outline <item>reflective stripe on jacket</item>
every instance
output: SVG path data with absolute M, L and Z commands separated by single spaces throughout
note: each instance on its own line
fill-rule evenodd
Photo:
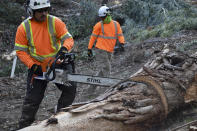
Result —
M 100 49 L 105 50 L 109 52 L 113 52 L 117 39 L 118 39 L 120 43 L 124 44 L 125 42 L 124 37 L 122 33 L 122 30 L 119 23 L 116 21 L 112 20 L 109 24 L 103 24 L 103 22 L 101 21 L 99 22 L 94 26 L 92 34 L 89 42 L 88 49 L 92 49 L 93 46 L 95 41 L 97 40 L 95 47 Z
M 40 65 L 44 61 L 50 57 L 54 57 L 60 48 L 61 46 L 65 46 L 69 51 L 73 46 L 74 42 L 72 37 L 68 31 L 65 24 L 59 19 L 56 17 L 49 15 L 47 15 L 47 17 L 46 21 L 39 23 L 32 19 L 27 19 L 18 27 L 16 35 L 15 45 L 15 49 L 17 52 L 18 57 L 19 56 L 20 60 L 30 68 L 33 64 L 38 64 Z

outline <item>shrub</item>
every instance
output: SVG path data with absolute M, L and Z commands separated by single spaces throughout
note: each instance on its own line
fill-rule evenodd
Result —
M 182 0 L 131 0 L 127 0 L 120 9 L 114 10 L 113 14 L 120 14 L 120 15 L 125 21 L 123 30 L 126 38 L 126 40 L 131 41 L 135 40 L 136 41 L 147 39 L 151 37 L 168 37 L 177 32 L 181 30 L 188 29 L 196 29 L 197 27 L 196 16 L 197 18 L 197 9 L 186 3 Z M 150 27 L 154 27 L 153 29 L 149 30 L 146 29 Z M 117 17 L 117 15 L 113 16 Z
M 3 0 L 4 1 L 0 1 L 0 18 L 1 22 L 6 23 L 14 24 L 18 24 L 22 21 L 21 17 L 24 16 L 25 16 L 25 12 L 24 8 L 21 4 L 7 1 Z
M 96 6 L 97 7 L 95 3 L 91 1 L 81 1 L 80 4 L 80 15 L 78 16 L 75 15 L 71 16 L 67 22 L 67 24 L 69 28 L 69 30 L 74 38 L 82 38 L 90 35 L 92 31 L 94 25 L 97 21 L 96 22 L 97 14 L 97 10 Z

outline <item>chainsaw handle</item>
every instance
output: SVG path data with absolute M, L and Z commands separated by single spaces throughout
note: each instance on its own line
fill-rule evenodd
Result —
M 56 77 L 56 71 L 55 73 L 56 63 L 58 59 L 60 59 L 61 56 L 59 54 L 54 61 L 49 69 L 45 75 L 46 80 L 49 81 L 53 81 Z M 64 55 L 64 62 L 70 63 L 74 63 L 73 62 L 75 58 L 75 54 L 73 53 L 67 53 L 65 54 Z M 51 77 L 50 79 L 49 77 L 52 71 L 53 75 L 52 79 Z
M 52 64 L 50 68 L 45 75 L 46 80 L 48 81 L 52 81 L 56 78 L 55 67 L 57 60 L 61 57 L 59 56 L 58 55 Z M 51 78 L 49 78 L 51 71 L 53 73 L 53 77 Z

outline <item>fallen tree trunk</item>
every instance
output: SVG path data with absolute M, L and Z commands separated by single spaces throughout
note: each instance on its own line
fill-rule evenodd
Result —
M 175 109 L 186 103 L 196 100 L 197 85 L 196 81 L 197 77 L 195 73 L 197 69 L 196 57 L 189 56 L 181 52 L 174 51 L 170 51 L 166 46 L 162 51 L 156 54 L 154 58 L 150 60 L 139 70 L 129 78 L 123 81 L 112 87 L 101 96 L 92 101 L 85 104 L 76 104 L 64 109 L 67 112 L 62 112 L 53 116 L 49 119 L 35 125 L 23 129 L 20 131 L 36 131 L 40 130 L 45 131 L 76 131 L 80 130 L 93 131 L 107 131 L 111 130 L 116 131 L 143 131 L 151 128 L 151 126 L 159 123 L 166 118 L 169 113 Z

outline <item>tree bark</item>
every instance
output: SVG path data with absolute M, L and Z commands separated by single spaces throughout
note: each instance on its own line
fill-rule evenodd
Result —
M 196 100 L 197 92 L 196 87 L 197 83 L 195 82 L 197 78 L 196 74 L 197 66 L 196 62 L 196 58 L 174 50 L 170 50 L 170 46 L 166 45 L 163 50 L 158 53 L 151 59 L 139 70 L 129 78 L 113 86 L 101 96 L 90 102 L 85 104 L 76 104 L 64 109 L 67 112 L 62 112 L 58 114 L 53 116 L 47 120 L 45 120 L 40 123 L 26 128 L 20 131 L 36 131 L 40 130 L 45 131 L 76 131 L 80 130 L 91 131 L 138 131 L 143 131 L 149 129 L 153 125 L 157 124 L 164 120 L 170 112 L 186 103 Z M 53 122 L 54 119 L 57 122 Z

